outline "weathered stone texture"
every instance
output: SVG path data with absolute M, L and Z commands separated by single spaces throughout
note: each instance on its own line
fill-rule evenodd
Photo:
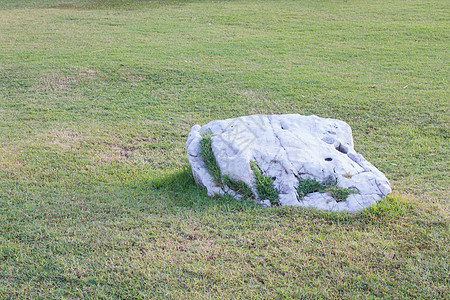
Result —
M 354 150 L 351 128 L 347 123 L 339 120 L 293 114 L 289 115 L 255 115 L 223 120 L 213 121 L 203 126 L 196 125 L 192 127 L 186 144 L 188 157 L 196 183 L 205 186 L 209 195 L 228 193 L 238 198 L 238 196 L 227 188 L 216 184 L 209 173 L 200 154 L 200 141 L 208 129 L 212 132 L 212 148 L 222 175 L 227 175 L 234 180 L 246 183 L 254 192 L 258 200 L 267 203 L 256 195 L 254 177 L 249 163 L 254 160 L 265 175 L 274 178 L 274 187 L 279 194 L 281 205 L 303 206 L 334 211 L 346 211 L 355 212 L 376 203 L 392 191 L 386 176 Z M 338 187 L 353 189 L 359 193 L 349 195 L 346 201 L 338 202 L 326 193 L 311 193 L 300 199 L 296 190 L 299 179 L 313 178 L 320 182 L 337 181 Z

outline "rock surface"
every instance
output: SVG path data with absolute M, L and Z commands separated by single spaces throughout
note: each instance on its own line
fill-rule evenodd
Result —
M 250 162 L 255 161 L 264 175 L 273 178 L 273 186 L 279 195 L 280 205 L 302 206 L 333 211 L 346 211 L 355 212 L 374 204 L 392 191 L 386 176 L 354 150 L 351 128 L 347 123 L 339 120 L 293 114 L 288 115 L 253 115 L 230 119 L 213 121 L 203 126 L 193 125 L 187 141 L 187 154 L 196 183 L 205 186 L 209 195 L 228 193 L 238 199 L 240 195 L 225 185 L 216 184 L 207 168 L 201 155 L 200 141 L 205 133 L 212 131 L 211 146 L 221 173 L 236 181 L 244 183 L 251 188 L 257 200 L 264 205 L 270 205 L 269 201 L 259 198 Z M 314 179 L 321 183 L 335 181 L 338 187 L 355 191 L 344 201 L 336 201 L 328 193 L 312 192 L 301 198 L 297 192 L 299 180 Z

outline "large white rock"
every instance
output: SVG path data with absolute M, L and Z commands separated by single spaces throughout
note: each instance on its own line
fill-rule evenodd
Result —
M 236 198 L 240 197 L 226 186 L 222 187 L 216 184 L 206 167 L 201 155 L 200 144 L 202 137 L 209 129 L 212 133 L 212 148 L 222 176 L 226 175 L 234 180 L 243 182 L 251 188 L 257 200 L 266 205 L 270 202 L 259 198 L 256 191 L 254 175 L 250 166 L 250 161 L 256 161 L 263 174 L 274 179 L 273 187 L 279 194 L 280 205 L 302 206 L 333 211 L 346 211 L 355 212 L 374 204 L 392 191 L 386 176 L 354 150 L 351 128 L 347 123 L 339 120 L 293 114 L 287 115 L 253 115 L 230 119 L 213 121 L 203 126 L 193 125 L 187 141 L 187 154 L 196 183 L 205 186 L 209 195 L 228 193 Z M 338 187 L 353 189 L 359 193 L 349 195 L 346 201 L 336 201 L 329 194 L 316 192 L 308 194 L 301 200 L 297 193 L 298 181 L 313 178 L 322 183 L 330 180 L 337 181 Z

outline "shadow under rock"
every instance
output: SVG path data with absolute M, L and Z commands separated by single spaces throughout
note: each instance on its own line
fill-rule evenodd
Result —
M 206 189 L 197 185 L 193 177 L 192 172 L 189 166 L 185 166 L 183 169 L 169 173 L 159 175 L 152 178 L 146 183 L 151 190 L 154 191 L 170 205 L 197 211 L 216 210 L 224 212 L 233 211 L 242 211 L 248 209 L 261 207 L 253 201 L 247 200 L 243 201 L 234 199 L 233 197 L 227 195 L 223 196 L 215 196 L 211 197 L 207 195 Z

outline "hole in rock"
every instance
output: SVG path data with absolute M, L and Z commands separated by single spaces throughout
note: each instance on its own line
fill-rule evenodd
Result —
M 332 158 L 328 157 L 324 159 L 326 160 L 324 161 L 332 161 Z
M 347 146 L 346 148 L 344 145 L 340 144 L 336 147 L 335 148 L 335 149 L 342 153 L 347 154 L 348 152 Z

